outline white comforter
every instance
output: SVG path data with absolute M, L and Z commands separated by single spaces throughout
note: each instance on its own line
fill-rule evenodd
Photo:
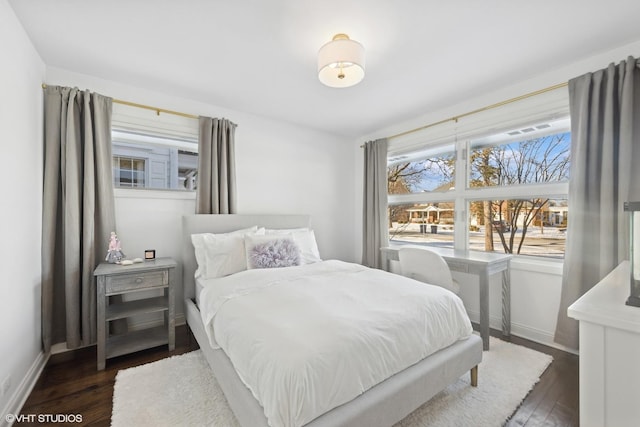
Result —
M 231 360 L 241 379 L 263 407 L 270 426 L 301 426 L 333 408 L 349 401 L 378 383 L 435 352 L 471 334 L 472 327 L 462 302 L 456 295 L 442 288 L 428 285 L 400 276 L 340 261 L 324 261 L 315 264 L 277 269 L 248 270 L 207 283 L 200 296 L 200 309 L 211 345 L 222 348 Z

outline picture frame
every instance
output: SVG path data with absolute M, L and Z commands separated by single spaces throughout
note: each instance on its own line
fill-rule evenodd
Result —
M 156 251 L 153 249 L 149 249 L 144 251 L 144 259 L 148 261 L 149 260 L 155 260 L 156 255 Z

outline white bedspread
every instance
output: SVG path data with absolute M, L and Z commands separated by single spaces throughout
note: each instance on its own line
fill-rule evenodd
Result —
M 378 383 L 421 360 L 434 352 L 470 335 L 472 327 L 462 302 L 456 295 L 442 288 L 428 285 L 404 277 L 354 264 L 332 260 L 303 266 L 274 269 L 248 270 L 227 277 L 209 280 L 200 296 L 200 310 L 211 345 L 225 351 L 243 381 L 263 407 L 270 427 L 299 426 L 338 406 L 351 400 Z

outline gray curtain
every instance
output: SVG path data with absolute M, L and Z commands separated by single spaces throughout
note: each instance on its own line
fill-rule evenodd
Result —
M 383 268 L 380 248 L 388 245 L 389 237 L 388 233 L 387 196 L 388 191 L 387 178 L 387 155 L 388 139 L 378 139 L 364 144 L 364 158 L 363 233 L 362 264 L 369 267 L 378 268 Z
M 595 285 L 629 255 L 628 214 L 623 211 L 624 201 L 640 201 L 640 68 L 636 60 L 630 57 L 618 65 L 612 64 L 606 69 L 584 75 L 569 81 L 569 88 L 572 134 L 568 224 L 561 297 L 555 341 L 571 348 L 578 348 L 578 321 L 567 317 L 567 307 Z
M 229 120 L 205 117 L 199 117 L 199 126 L 198 179 L 196 197 L 196 214 L 229 214 L 237 212 L 236 180 L 235 175 L 235 133 L 236 125 Z
M 67 87 L 49 86 L 44 89 L 44 163 L 42 253 L 42 330 L 44 350 L 48 351 L 53 343 L 66 342 L 69 349 L 94 343 L 96 339 L 96 300 L 93 270 L 106 254 L 109 234 L 115 229 L 115 218 L 113 196 L 111 146 L 111 122 L 112 100 L 101 95 Z

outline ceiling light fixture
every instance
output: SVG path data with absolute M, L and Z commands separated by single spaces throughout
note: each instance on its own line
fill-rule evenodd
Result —
M 358 42 L 350 39 L 347 34 L 336 34 L 331 41 L 321 47 L 318 54 L 318 76 L 320 81 L 327 86 L 340 88 L 353 86 L 363 80 L 365 64 L 364 47 Z

